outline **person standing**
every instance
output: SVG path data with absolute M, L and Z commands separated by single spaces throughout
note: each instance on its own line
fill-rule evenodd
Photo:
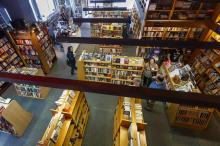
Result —
M 72 46 L 70 46 L 68 47 L 67 58 L 67 66 L 68 64 L 71 68 L 71 75 L 73 75 L 75 70 L 77 69 L 76 66 L 76 60 L 73 53 L 72 48 Z
M 144 68 L 144 76 L 143 85 L 148 87 L 150 84 L 152 80 L 152 78 L 154 78 L 157 74 L 158 70 L 158 66 L 154 58 L 151 58 L 150 61 L 146 60 L 144 61 L 146 62 Z
M 166 90 L 167 88 L 166 83 L 163 76 L 162 75 L 158 75 L 156 78 L 156 80 L 151 83 L 149 87 L 150 88 L 155 89 L 159 89 Z M 154 106 L 155 102 L 154 100 L 147 100 L 147 106 L 145 108 L 146 110 L 151 111 L 152 111 Z

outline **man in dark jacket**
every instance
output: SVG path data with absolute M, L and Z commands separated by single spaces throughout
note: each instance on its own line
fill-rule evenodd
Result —
M 70 46 L 68 47 L 67 58 L 67 63 L 71 68 L 71 74 L 73 75 L 74 74 L 74 70 L 78 69 L 76 67 L 76 61 L 72 50 L 72 46 Z

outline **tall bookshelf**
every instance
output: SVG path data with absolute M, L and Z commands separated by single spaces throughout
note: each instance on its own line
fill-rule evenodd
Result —
M 149 20 L 209 20 L 211 19 L 214 12 L 215 11 L 217 2 L 211 2 L 213 1 L 208 2 L 208 1 L 203 2 L 203 1 L 183 0 L 169 0 L 165 1 L 155 0 L 151 0 L 149 5 L 146 18 Z
M 131 17 L 132 25 L 131 26 L 133 34 L 133 38 L 134 38 L 138 39 L 140 35 L 141 28 L 142 24 L 141 26 L 141 21 L 140 16 L 139 16 L 137 11 L 138 11 L 134 5 L 131 12 Z
M 119 23 L 114 23 L 110 24 L 104 23 L 106 24 L 102 23 L 92 23 L 91 26 L 91 35 L 92 37 L 107 38 L 122 38 L 123 29 L 123 25 Z
M 53 115 L 51 120 L 42 138 L 38 143 L 38 146 L 62 146 L 60 145 L 67 146 L 81 146 L 84 136 L 86 126 L 88 121 L 89 113 L 89 109 L 87 101 L 84 93 L 83 92 L 68 90 L 64 90 L 64 91 L 59 99 L 55 102 L 57 106 L 57 108 L 51 110 Z
M 10 34 L 18 48 L 18 50 L 24 59 L 28 66 L 29 67 L 37 68 L 41 68 L 46 74 L 49 73 L 49 72 L 53 65 L 56 59 L 56 56 L 54 48 L 53 43 L 49 35 L 48 31 L 46 27 L 42 25 L 37 25 L 37 26 L 30 28 L 29 29 L 20 31 L 12 32 Z
M 0 97 L 0 132 L 2 132 L 6 133 L 20 137 L 23 135 L 26 129 L 30 123 L 32 119 L 33 115 L 22 108 L 15 100 L 7 99 Z
M 97 18 L 128 18 L 128 17 L 130 14 L 130 12 L 128 11 L 93 11 L 92 16 L 92 17 Z
M 168 117 L 169 121 L 172 126 L 176 126 L 181 127 L 194 129 L 201 130 L 207 128 L 208 125 L 213 114 L 214 109 L 212 108 L 201 107 L 197 106 L 193 106 L 180 104 L 168 103 L 168 110 L 167 108 Z M 194 85 L 193 86 L 193 81 L 186 76 L 188 75 L 183 75 L 182 79 L 179 78 L 179 76 L 178 71 L 181 70 L 187 74 L 188 74 L 186 70 L 186 69 L 179 67 L 175 66 L 167 67 L 163 64 L 162 69 L 165 75 L 166 75 L 166 79 L 167 85 L 170 90 L 187 92 L 191 92 L 200 93 L 200 91 L 198 87 Z M 190 89 L 188 88 L 191 87 Z
M 92 37 L 107 38 L 122 38 L 123 30 L 123 23 L 91 23 L 91 35 Z M 129 15 L 130 17 L 130 12 L 128 11 L 93 11 L 92 15 L 94 19 L 95 18 L 128 18 Z
M 202 91 L 206 94 L 215 95 L 220 95 L 220 88 L 218 79 L 220 78 L 220 65 L 219 67 L 220 59 L 220 51 L 217 49 L 213 49 L 205 50 L 199 49 L 194 52 L 196 54 L 192 57 L 194 57 L 192 60 L 192 68 L 195 73 L 195 78 L 198 85 L 201 90 Z M 220 42 L 220 35 L 213 31 L 211 31 L 210 35 L 208 35 L 205 39 L 205 40 L 213 42 Z M 220 119 L 220 113 L 216 108 L 214 114 Z
M 203 40 L 204 35 L 208 32 L 209 28 L 206 25 L 206 21 L 211 21 L 216 14 L 217 14 L 220 7 L 220 3 L 216 1 L 217 2 L 209 1 L 204 1 L 182 0 L 169 0 L 165 1 L 157 0 L 150 0 L 141 6 L 145 6 L 145 23 L 142 27 L 141 36 L 143 39 L 160 40 Z M 136 52 L 137 55 L 142 54 L 139 47 Z
M 121 56 L 107 55 L 96 53 L 87 53 L 84 51 L 78 61 L 78 79 L 99 82 L 111 83 L 116 84 L 121 84 L 125 85 L 134 86 L 135 79 L 136 80 L 141 80 L 142 75 L 144 67 L 144 61 L 142 57 L 135 57 Z
M 0 71 L 7 71 L 13 66 L 17 67 L 21 67 L 26 65 L 23 61 L 19 54 L 18 50 L 13 45 L 8 37 L 7 38 L 6 32 L 0 32 Z M 10 85 L 11 84 L 0 81 L 0 94 L 2 94 Z
M 123 146 L 127 145 L 140 146 L 147 146 L 145 128 L 147 124 L 145 123 L 144 122 L 142 110 L 141 100 L 127 97 L 119 97 L 118 104 L 115 110 L 114 118 L 113 135 L 113 146 Z

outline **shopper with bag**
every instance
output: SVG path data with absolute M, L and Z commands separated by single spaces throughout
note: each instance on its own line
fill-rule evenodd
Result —
M 68 47 L 67 58 L 67 62 L 66 62 L 69 67 L 70 65 L 71 69 L 71 75 L 73 75 L 75 70 L 77 70 L 76 65 L 76 60 L 73 53 L 72 48 L 72 46 L 70 46 Z

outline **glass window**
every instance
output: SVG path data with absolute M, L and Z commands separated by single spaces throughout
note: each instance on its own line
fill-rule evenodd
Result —
M 36 0 L 36 4 L 37 4 L 40 15 L 42 19 L 42 20 L 46 20 L 55 10 L 55 8 L 54 1 L 52 0 Z

